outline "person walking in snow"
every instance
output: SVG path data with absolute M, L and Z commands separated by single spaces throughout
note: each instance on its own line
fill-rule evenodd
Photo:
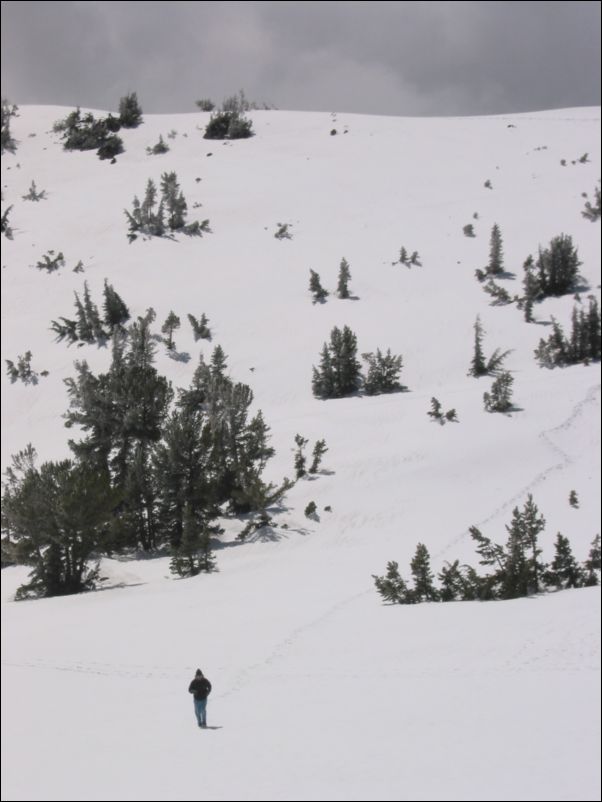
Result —
M 196 669 L 195 677 L 190 684 L 188 691 L 194 695 L 194 707 L 197 720 L 198 726 L 203 728 L 207 727 L 206 714 L 207 698 L 211 691 L 212 687 L 210 681 L 205 677 L 200 669 Z

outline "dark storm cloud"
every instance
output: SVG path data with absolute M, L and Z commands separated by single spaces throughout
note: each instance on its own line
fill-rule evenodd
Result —
M 17 103 L 44 103 L 115 109 L 120 96 L 135 89 L 145 112 L 193 111 L 195 99 L 207 96 L 219 101 L 243 87 L 250 99 L 270 102 L 281 108 L 348 111 L 388 114 L 480 114 L 600 104 L 600 6 L 599 2 L 276 2 L 2 2 L 2 94 Z

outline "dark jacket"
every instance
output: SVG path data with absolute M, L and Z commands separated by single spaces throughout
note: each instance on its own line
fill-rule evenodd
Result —
M 202 676 L 196 678 L 190 683 L 189 692 L 194 694 L 195 700 L 203 700 L 207 699 L 212 687 L 210 682 L 206 677 Z

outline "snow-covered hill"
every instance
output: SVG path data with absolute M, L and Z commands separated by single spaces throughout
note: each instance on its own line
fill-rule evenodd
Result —
M 50 127 L 69 110 L 56 107 L 22 107 L 10 126 L 19 148 L 2 159 L 3 210 L 11 204 L 12 241 L 2 238 L 2 360 L 32 351 L 32 368 L 50 373 L 34 387 L 2 380 L 2 467 L 30 441 L 44 460 L 67 455 L 65 378 L 74 374 L 73 360 L 86 358 L 94 371 L 107 369 L 110 350 L 54 343 L 49 322 L 73 315 L 73 294 L 87 282 L 98 304 L 106 277 L 137 316 L 154 306 L 159 326 L 171 309 L 183 320 L 175 342 L 191 361 L 175 361 L 159 348 L 157 366 L 176 386 L 187 387 L 206 342 L 195 343 L 185 315 L 206 313 L 233 377 L 250 385 L 271 429 L 276 455 L 266 469 L 267 479 L 293 475 L 294 434 L 328 441 L 323 473 L 291 489 L 269 537 L 239 544 L 240 521 L 228 523 L 215 574 L 179 581 L 170 576 L 167 558 L 104 561 L 104 591 L 74 597 L 17 603 L 10 600 L 27 571 L 16 567 L 3 570 L 3 799 L 212 799 L 218 800 L 599 799 L 599 588 L 584 589 L 507 602 L 382 607 L 370 577 L 397 559 L 404 573 L 418 541 L 428 545 L 435 571 L 456 557 L 477 564 L 468 526 L 502 541 L 513 509 L 531 493 L 548 523 L 541 543 L 549 560 L 557 530 L 568 536 L 578 559 L 584 559 L 600 524 L 600 365 L 541 370 L 532 354 L 552 315 L 568 325 L 574 301 L 570 295 L 536 305 L 536 324 L 526 324 L 517 306 L 493 307 L 473 273 L 487 264 L 491 226 L 501 226 L 509 294 L 521 294 L 522 262 L 560 233 L 570 234 L 579 250 L 584 280 L 599 300 L 600 226 L 580 214 L 600 178 L 600 109 L 581 109 L 487 118 L 413 119 L 264 111 L 251 113 L 256 137 L 224 144 L 202 140 L 207 114 L 147 116 L 141 128 L 121 132 L 126 150 L 113 166 L 89 153 L 65 153 Z M 403 357 L 402 381 L 410 393 L 320 401 L 311 396 L 311 370 L 334 325 L 350 325 L 363 352 L 389 348 Z M 176 170 L 192 219 L 210 219 L 211 235 L 128 242 L 125 214 L 150 179 Z M 467 377 L 477 313 L 485 329 L 484 351 L 513 349 L 507 363 L 515 378 L 516 412 L 509 416 L 484 413 L 482 399 L 492 380 Z M 186 686 L 199 665 L 213 682 L 208 731 L 198 732 Z M 342 256 L 350 263 L 353 300 L 311 304 L 309 269 L 333 292 Z M 438 427 L 427 415 L 432 395 L 457 411 L 460 423 Z M 67 266 L 49 275 L 34 266 L 50 249 L 64 253 Z M 422 267 L 395 265 L 401 246 L 420 253 Z M 164 156 L 147 155 L 161 133 L 171 148 Z M 22 201 L 33 179 L 48 200 Z M 317 502 L 319 523 L 302 514 L 309 500 Z M 275 239 L 278 223 L 289 223 L 292 240 Z M 572 488 L 580 495 L 578 510 L 567 503 Z M 477 236 L 463 236 L 470 222 Z M 86 272 L 71 271 L 80 259 Z

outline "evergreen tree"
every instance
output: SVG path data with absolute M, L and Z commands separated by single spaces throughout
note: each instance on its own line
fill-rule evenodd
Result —
M 336 327 L 333 328 L 329 345 L 325 344 L 322 350 L 322 360 L 320 370 L 314 367 L 312 387 L 315 396 L 319 398 L 338 398 L 350 395 L 358 389 L 361 381 L 360 366 L 356 358 L 357 350 L 357 337 L 346 325 L 342 330 Z
M 348 299 L 350 296 L 348 286 L 349 281 L 351 277 L 349 265 L 345 258 L 342 258 L 340 265 L 338 278 L 337 291 L 338 297 L 341 299 Z
M 433 397 L 431 399 L 431 410 L 426 413 L 435 420 L 441 423 L 444 423 L 444 418 L 442 410 L 441 404 L 437 398 Z
M 540 248 L 537 263 L 538 278 L 543 296 L 560 296 L 574 291 L 578 278 L 578 271 L 581 264 L 578 258 L 577 250 L 574 246 L 570 236 L 562 234 L 551 240 L 549 247 L 543 250 Z
M 399 573 L 399 567 L 398 563 L 390 560 L 387 564 L 386 576 L 382 577 L 372 575 L 378 592 L 385 602 L 402 604 L 407 603 L 412 603 L 412 596 L 405 582 Z
M 170 230 L 177 231 L 184 228 L 187 209 L 187 204 L 180 189 L 175 171 L 168 173 L 163 173 L 161 179 L 161 185 L 162 199 L 167 217 L 167 224 Z
M 309 441 L 296 433 L 295 437 L 295 441 L 297 448 L 295 455 L 294 465 L 296 478 L 298 479 L 306 475 L 306 458 L 303 452 L 303 450 Z
M 459 560 L 456 560 L 452 563 L 446 562 L 438 576 L 438 578 L 441 583 L 440 599 L 444 602 L 452 601 L 458 599 L 462 599 L 464 595 L 465 581 L 459 566 Z
M 435 601 L 439 600 L 439 593 L 433 584 L 434 578 L 430 566 L 430 556 L 425 544 L 418 543 L 415 554 L 411 562 L 411 569 L 414 580 L 414 585 L 413 594 L 417 602 L 426 601 Z
M 86 320 L 87 328 L 91 334 L 92 341 L 102 345 L 106 340 L 107 336 L 103 328 L 97 306 L 92 302 L 88 285 L 84 281 L 84 298 L 83 303 L 84 315 Z
M 378 348 L 376 354 L 368 353 L 362 355 L 369 365 L 368 373 L 364 385 L 364 389 L 367 395 L 373 395 L 400 391 L 406 389 L 399 381 L 399 377 L 402 367 L 402 359 L 401 355 L 392 355 L 389 348 L 384 356 Z
M 484 393 L 483 398 L 485 410 L 489 412 L 508 412 L 513 408 L 512 399 L 512 386 L 515 380 L 509 372 L 502 372 L 495 380 L 492 385 L 490 393 Z
M 584 577 L 583 572 L 577 563 L 573 555 L 568 538 L 565 537 L 558 531 L 555 546 L 555 556 L 549 568 L 544 575 L 544 579 L 547 585 L 552 585 L 559 589 L 581 587 L 584 583 Z
M 211 340 L 211 333 L 208 324 L 208 317 L 203 313 L 199 322 L 191 313 L 187 315 L 193 331 L 195 342 L 201 339 Z
M 525 274 L 523 279 L 524 297 L 523 303 L 524 315 L 525 322 L 533 322 L 533 303 L 540 297 L 541 291 L 540 283 L 535 271 L 534 264 L 532 256 L 529 256 L 523 266 Z
M 571 490 L 569 496 L 569 503 L 572 507 L 577 508 L 579 508 L 579 502 L 577 494 L 575 490 Z
M 489 261 L 485 272 L 490 275 L 498 275 L 503 273 L 502 239 L 500 230 L 498 225 L 494 224 L 491 231 L 490 242 L 490 250 Z
M 210 365 L 211 376 L 220 378 L 224 377 L 227 366 L 227 357 L 222 347 L 218 343 L 213 350 Z
M 130 313 L 126 305 L 118 294 L 105 278 L 104 285 L 104 298 L 103 311 L 104 309 L 103 321 L 111 335 L 116 328 L 123 328 L 124 324 L 130 319 Z
M 180 318 L 172 311 L 170 311 L 160 331 L 167 336 L 166 344 L 169 351 L 175 350 L 175 344 L 173 340 L 173 332 L 180 327 Z
M 14 154 L 16 150 L 16 142 L 11 133 L 10 128 L 10 121 L 11 117 L 16 116 L 18 108 L 16 105 L 10 105 L 7 99 L 2 98 L 1 103 L 0 128 L 0 137 L 1 153 L 7 151 Z
M 469 374 L 474 377 L 479 377 L 487 374 L 487 368 L 482 347 L 483 330 L 479 315 L 477 317 L 474 325 L 475 335 L 474 354 L 471 363 Z
M 29 582 L 18 589 L 17 598 L 32 596 L 51 596 L 77 593 L 92 587 L 98 574 L 97 569 L 89 565 L 92 555 L 99 547 L 116 502 L 116 498 L 110 487 L 107 475 L 68 460 L 44 463 L 39 469 L 35 466 L 35 450 L 30 446 L 14 458 L 12 466 L 7 472 L 2 508 L 2 526 L 4 531 L 9 531 L 14 544 L 18 561 L 32 567 Z
M 310 269 L 310 283 L 309 288 L 313 295 L 314 303 L 318 302 L 323 303 L 329 293 L 322 287 L 319 275 L 314 271 Z
M 138 101 L 136 92 L 132 92 L 120 99 L 119 106 L 119 121 L 122 127 L 127 128 L 136 128 L 142 123 L 142 110 Z
M 591 548 L 587 560 L 584 564 L 584 585 L 588 587 L 599 585 L 599 579 L 598 574 L 601 569 L 601 553 L 600 536 L 598 533 L 591 544 Z
M 328 346 L 325 342 L 322 349 L 319 369 L 313 366 L 312 391 L 314 396 L 318 398 L 325 399 L 335 397 L 335 375 L 330 351 Z
M 312 454 L 313 459 L 311 465 L 309 469 L 309 473 L 314 474 L 318 472 L 319 467 L 321 460 L 323 456 L 328 450 L 326 446 L 326 442 L 324 439 L 316 440 Z

